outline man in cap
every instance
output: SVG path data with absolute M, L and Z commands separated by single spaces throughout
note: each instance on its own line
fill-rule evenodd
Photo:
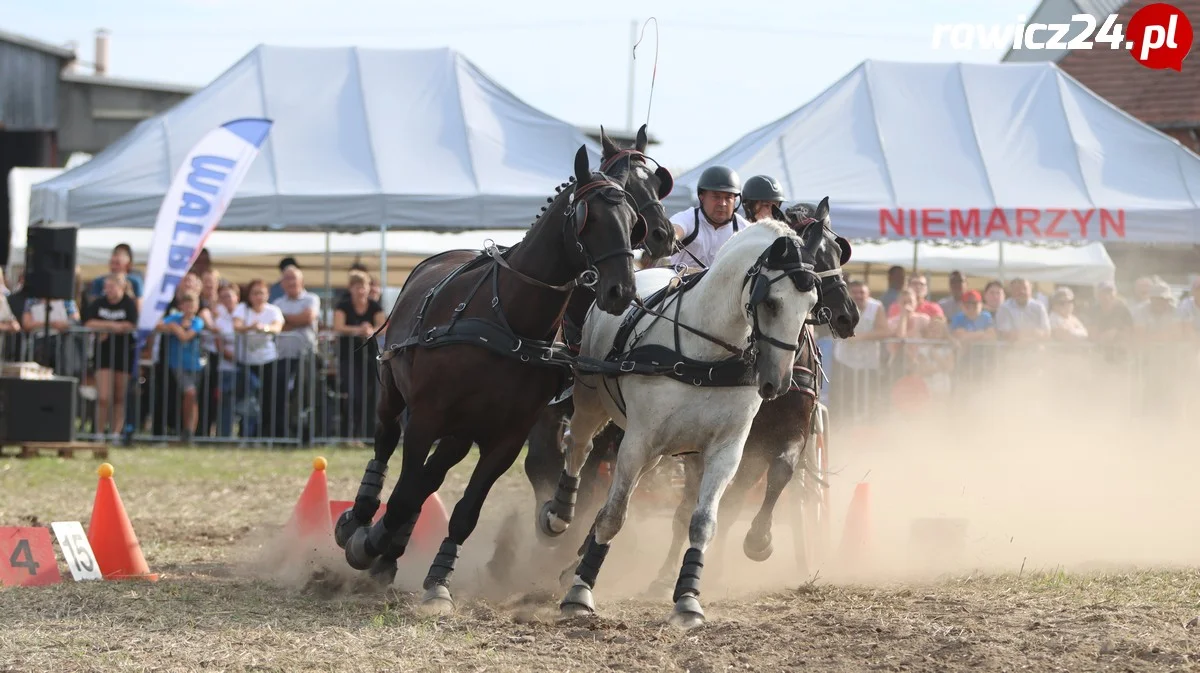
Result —
M 736 172 L 726 166 L 711 166 L 702 173 L 696 187 L 701 205 L 679 212 L 670 218 L 676 233 L 678 252 L 670 257 L 670 264 L 693 267 L 710 266 L 720 246 L 739 230 L 749 225 L 748 221 L 736 213 L 737 200 L 741 193 L 741 181 Z

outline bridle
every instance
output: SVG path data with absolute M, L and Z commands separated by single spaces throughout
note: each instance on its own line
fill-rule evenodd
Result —
M 760 326 L 758 310 L 769 294 L 770 286 L 785 279 L 789 279 L 800 292 L 811 292 L 817 285 L 819 275 L 811 264 L 803 262 L 800 252 L 796 250 L 795 261 L 772 265 L 769 261 L 770 248 L 761 254 L 754 264 L 748 270 L 743 280 L 742 287 L 750 286 L 749 298 L 745 306 L 746 315 L 752 320 L 751 345 L 761 341 L 783 350 L 794 352 L 799 351 L 801 338 L 794 344 L 783 342 L 763 332 Z M 768 270 L 783 272 L 772 279 L 766 274 Z M 795 243 L 788 239 L 788 246 L 800 247 Z
M 826 294 L 843 290 L 847 287 L 842 266 L 846 262 L 840 262 L 836 268 L 812 272 L 817 279 L 817 286 L 818 300 L 814 307 L 815 317 L 806 319 L 805 324 L 817 326 L 829 324 L 832 319 L 832 311 L 825 303 L 824 298 Z M 803 237 L 803 230 L 810 226 L 815 225 L 821 228 L 819 241 L 827 240 L 824 223 L 810 216 L 797 217 L 795 219 L 795 226 L 801 229 L 798 233 Z M 843 259 L 848 260 L 850 253 L 849 242 L 840 237 L 834 237 L 834 242 L 838 243 Z M 804 254 L 815 259 L 815 252 L 805 249 Z
M 625 195 L 633 206 L 637 217 L 634 226 L 631 230 L 631 248 L 643 247 L 648 233 L 648 222 L 644 212 L 649 208 L 657 206 L 665 220 L 666 212 L 661 200 L 669 195 L 673 188 L 673 178 L 669 171 L 655 160 L 638 150 L 630 148 L 620 150 L 601 164 L 599 168 L 600 173 L 605 173 L 620 161 L 625 159 L 629 164 L 629 173 L 632 177 L 634 160 L 639 159 L 648 166 L 652 162 L 655 167 L 653 173 L 659 180 L 659 188 L 656 196 L 639 205 L 631 193 L 625 190 Z
M 583 269 L 573 280 L 561 285 L 550 285 L 513 269 L 492 240 L 485 241 L 485 252 L 498 264 L 528 284 L 560 292 L 568 292 L 577 287 L 594 287 L 599 279 L 598 264 L 611 258 L 623 256 L 633 257 L 632 246 L 619 248 L 595 258 L 583 243 L 581 237 L 588 220 L 588 202 L 597 197 L 615 206 L 632 200 L 632 196 L 618 183 L 602 172 L 593 172 L 591 181 L 581 184 L 576 183 L 568 197 L 568 205 L 564 213 L 564 227 L 563 234 L 567 249 L 575 253 L 582 262 Z M 632 209 L 639 218 L 634 204 L 630 203 Z M 618 192 L 623 196 L 618 196 L 613 193 Z

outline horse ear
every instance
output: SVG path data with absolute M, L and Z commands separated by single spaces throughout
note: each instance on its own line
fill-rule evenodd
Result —
M 620 150 L 606 134 L 602 125 L 600 127 L 600 134 L 603 152 L 603 159 L 607 159 L 617 154 Z
M 815 219 L 822 223 L 829 217 L 829 197 L 825 196 L 820 202 L 814 215 Z
M 787 265 L 798 263 L 800 259 L 799 251 L 792 236 L 779 236 L 772 244 L 768 251 L 767 262 L 767 266 L 777 268 Z
M 577 183 L 582 186 L 590 181 L 591 172 L 586 145 L 581 145 L 575 158 L 574 166 Z
M 638 152 L 644 153 L 648 143 L 647 125 L 643 124 L 639 129 L 636 137 L 635 148 Z

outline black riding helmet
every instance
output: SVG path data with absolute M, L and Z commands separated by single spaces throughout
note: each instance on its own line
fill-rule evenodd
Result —
M 703 171 L 697 183 L 697 193 L 698 197 L 704 190 L 732 193 L 739 196 L 743 192 L 740 178 L 734 170 L 725 166 L 717 165 L 708 168 Z M 730 220 L 736 217 L 736 203 L 735 204 L 733 214 Z M 706 211 L 704 216 L 713 222 L 713 220 Z
M 754 220 L 754 210 L 758 202 L 777 202 L 781 204 L 786 198 L 779 182 L 769 175 L 755 175 L 747 180 L 742 191 L 742 207 L 748 219 Z

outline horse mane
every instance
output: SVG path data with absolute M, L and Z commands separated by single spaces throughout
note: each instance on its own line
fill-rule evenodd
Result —
M 737 292 L 733 294 L 725 293 L 734 304 L 732 310 L 740 314 L 742 305 L 741 295 L 744 289 L 743 276 L 758 257 L 779 237 L 788 236 L 802 243 L 799 235 L 785 223 L 775 219 L 763 218 L 733 234 L 718 250 L 703 282 L 713 284 L 714 288 L 736 288 Z

